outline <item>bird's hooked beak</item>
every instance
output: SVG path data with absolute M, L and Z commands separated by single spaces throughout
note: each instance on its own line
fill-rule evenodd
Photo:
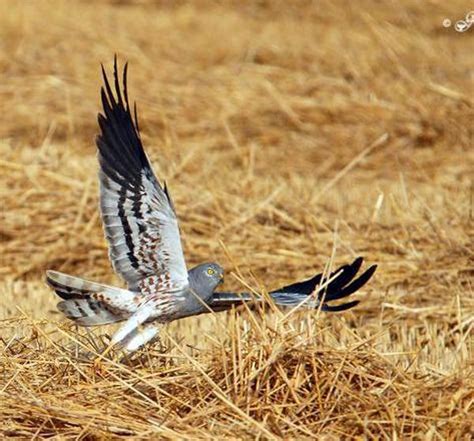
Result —
M 224 275 L 222 272 L 219 276 L 219 280 L 220 279 L 218 283 L 218 285 L 220 285 L 224 283 Z

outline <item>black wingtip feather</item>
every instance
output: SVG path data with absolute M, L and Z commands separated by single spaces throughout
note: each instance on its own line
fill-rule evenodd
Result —
M 377 268 L 377 265 L 373 265 L 368 269 L 360 276 L 351 283 L 345 287 L 336 295 L 332 296 L 332 298 L 326 300 L 335 300 L 346 297 L 353 293 L 357 291 L 368 282 L 375 272 Z
M 135 124 L 137 131 L 138 138 L 141 139 L 140 130 L 140 126 L 139 126 L 137 110 L 136 102 L 134 102 L 134 118 Z
M 123 70 L 122 83 L 119 78 L 118 56 L 114 55 L 113 80 L 114 92 L 103 64 L 101 64 L 103 83 L 101 90 L 101 97 L 103 112 L 98 119 L 101 133 L 97 138 L 96 143 L 102 158 L 102 164 L 109 163 L 107 169 L 116 169 L 114 174 L 106 173 L 111 179 L 115 179 L 117 172 L 123 178 L 130 181 L 137 181 L 145 170 L 150 177 L 153 173 L 150 164 L 142 146 L 138 123 L 138 116 L 136 106 L 134 106 L 134 115 L 131 114 L 128 95 L 127 77 L 128 73 L 128 63 L 125 63 Z
M 339 289 L 344 286 L 348 283 L 353 279 L 360 269 L 363 262 L 363 257 L 358 257 L 350 264 L 344 266 L 332 273 L 331 276 L 335 274 L 342 268 L 343 270 L 342 274 L 329 284 L 328 291 L 335 290 Z
M 102 77 L 105 84 L 107 81 L 107 77 L 104 65 L 102 64 L 104 63 L 100 63 L 102 75 Z
M 104 66 L 102 64 L 102 73 L 106 94 L 104 92 L 104 96 L 105 94 L 107 98 L 106 100 L 110 107 L 112 107 L 112 105 L 115 101 L 115 98 L 112 91 Z
M 326 288 L 323 292 L 320 297 L 324 294 L 326 299 L 330 300 L 355 277 L 363 262 L 363 257 L 358 257 L 350 264 L 343 265 L 334 271 L 327 277 L 325 279 L 333 278 L 338 273 L 340 273 Z M 278 290 L 278 292 L 310 294 L 323 282 L 323 273 L 316 275 L 309 279 L 286 286 Z
M 328 305 L 326 304 L 322 305 L 321 309 L 322 311 L 331 312 L 335 312 L 344 311 L 352 308 L 356 306 L 361 302 L 357 300 L 355 301 L 349 302 L 338 305 Z
M 351 266 L 355 267 L 357 268 L 356 273 L 359 270 L 363 262 L 363 258 L 362 256 L 358 256 L 353 262 Z
M 130 115 L 130 109 L 128 95 L 127 86 L 128 66 L 128 62 L 126 62 L 124 66 L 122 80 L 124 92 L 124 96 L 126 105 L 126 109 L 129 115 Z
M 367 283 L 371 278 L 377 269 L 377 265 L 372 265 L 364 272 L 359 277 L 355 278 L 363 263 L 363 257 L 358 257 L 350 264 L 341 266 L 328 277 L 324 279 L 335 277 L 333 276 L 339 274 L 318 296 L 320 301 L 324 303 L 323 311 L 340 311 L 351 308 L 357 303 L 351 302 L 341 305 L 331 306 L 326 303 L 344 298 L 354 293 Z M 292 284 L 281 289 L 270 292 L 270 294 L 277 295 L 285 294 L 288 296 L 294 296 L 295 302 L 302 301 L 305 296 L 312 294 L 318 285 L 324 282 L 322 274 L 318 274 L 312 278 L 305 281 Z
M 123 107 L 123 102 L 121 90 L 118 75 L 117 57 L 115 54 L 114 61 L 114 79 L 115 93 L 117 97 L 118 106 Z
M 317 285 L 319 284 L 322 278 L 322 274 L 318 274 L 313 277 L 309 279 L 299 282 L 293 283 L 275 291 L 289 293 L 303 293 L 308 295 L 312 293 Z

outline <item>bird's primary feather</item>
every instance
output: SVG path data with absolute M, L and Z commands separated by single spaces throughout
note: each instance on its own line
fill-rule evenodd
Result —
M 177 218 L 166 186 L 162 187 L 155 175 L 144 151 L 139 132 L 137 118 L 133 119 L 130 108 L 127 90 L 127 65 L 125 65 L 123 76 L 123 94 L 121 89 L 116 59 L 114 65 L 114 93 L 103 68 L 102 70 L 105 87 L 101 90 L 103 113 L 99 115 L 98 120 L 101 132 L 96 141 L 99 154 L 100 205 L 105 234 L 110 246 L 110 258 L 115 271 L 125 279 L 130 290 L 140 290 L 139 282 L 144 278 L 155 275 L 168 274 L 174 287 L 184 288 L 188 285 L 187 271 L 182 248 Z
M 360 256 L 351 264 L 342 266 L 326 277 L 321 273 L 316 275 L 309 279 L 289 285 L 268 293 L 276 305 L 286 307 L 295 307 L 301 304 L 305 308 L 315 309 L 320 308 L 324 311 L 333 312 L 349 309 L 357 305 L 359 301 L 353 301 L 337 305 L 328 305 L 327 302 L 344 298 L 361 288 L 372 276 L 375 271 L 377 266 L 373 265 L 358 277 L 355 278 L 362 264 L 363 260 Z M 215 292 L 210 303 L 212 310 L 216 312 L 229 309 L 233 306 L 238 306 L 244 303 L 255 302 L 261 301 L 261 298 L 249 293 L 237 293 Z M 325 288 L 318 290 L 318 286 L 323 286 L 326 281 L 330 281 Z M 317 295 L 312 299 L 307 298 L 312 295 Z

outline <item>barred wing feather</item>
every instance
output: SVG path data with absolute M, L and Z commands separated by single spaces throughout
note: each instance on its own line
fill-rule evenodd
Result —
M 100 173 L 100 205 L 105 234 L 110 247 L 109 254 L 114 270 L 125 279 L 130 290 L 139 290 L 139 282 L 148 276 L 166 274 L 170 277 L 171 284 L 177 288 L 187 286 L 188 276 L 180 238 L 178 222 L 170 196 L 165 184 L 163 188 L 155 176 L 144 150 L 140 137 L 136 111 L 133 120 L 130 109 L 127 91 L 127 65 L 125 65 L 123 75 L 123 97 L 120 87 L 117 69 L 117 63 L 115 59 L 114 68 L 115 97 L 103 68 L 105 88 L 101 89 L 101 94 L 104 114 L 99 114 L 98 119 L 101 131 L 96 141 L 99 153 Z

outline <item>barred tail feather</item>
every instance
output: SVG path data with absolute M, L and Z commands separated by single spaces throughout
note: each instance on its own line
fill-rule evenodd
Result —
M 77 277 L 55 271 L 48 270 L 46 273 L 46 280 L 49 286 L 53 288 L 59 297 L 65 300 L 77 298 L 81 298 L 85 296 L 89 296 L 93 293 L 101 293 L 113 295 L 126 295 L 131 294 L 129 291 L 93 282 Z
M 72 299 L 59 302 L 57 305 L 58 310 L 62 312 L 67 318 L 73 320 L 77 325 L 84 326 L 91 326 L 108 324 L 118 322 L 124 320 L 122 316 L 115 314 L 104 307 L 102 303 L 90 298 L 84 298 L 82 299 Z
M 91 326 L 112 323 L 121 321 L 127 318 L 136 311 L 139 302 L 137 302 L 139 294 L 123 289 L 109 286 L 85 280 L 81 278 L 54 271 L 46 271 L 46 281 L 63 300 L 58 303 L 57 307 L 65 316 L 81 326 Z

